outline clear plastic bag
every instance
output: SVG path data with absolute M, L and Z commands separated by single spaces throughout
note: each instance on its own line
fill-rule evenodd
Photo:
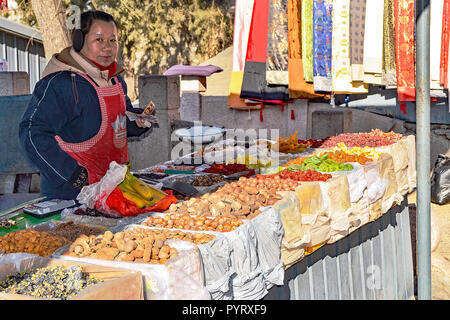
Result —
M 114 161 L 112 161 L 109 168 L 104 177 L 98 182 L 83 187 L 77 197 L 80 204 L 83 204 L 92 209 L 95 208 L 106 215 L 113 217 L 122 217 L 122 215 L 116 211 L 111 209 L 107 206 L 106 201 L 114 189 L 124 180 L 127 169 L 127 165 L 121 165 Z

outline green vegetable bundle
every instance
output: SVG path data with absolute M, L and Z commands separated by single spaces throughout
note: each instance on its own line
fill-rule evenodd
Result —
M 353 165 L 349 164 L 340 163 L 328 158 L 329 154 L 328 153 L 322 156 L 313 156 L 305 159 L 303 163 L 299 165 L 292 165 L 288 167 L 288 170 L 295 171 L 301 170 L 302 171 L 310 170 L 315 171 L 324 172 L 345 171 L 349 171 L 353 170 Z

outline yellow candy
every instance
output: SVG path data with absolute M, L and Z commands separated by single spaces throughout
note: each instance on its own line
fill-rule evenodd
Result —
M 333 151 L 337 151 L 340 149 L 342 152 L 353 155 L 363 156 L 377 160 L 381 154 L 374 149 L 367 146 L 363 148 L 359 147 L 354 147 L 350 149 L 346 147 L 345 143 L 341 142 L 336 145 L 338 146 L 334 148 Z

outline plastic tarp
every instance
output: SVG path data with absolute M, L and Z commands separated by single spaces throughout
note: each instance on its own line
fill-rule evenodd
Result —
M 306 235 L 305 242 L 306 240 L 305 247 L 312 247 L 328 240 L 330 229 L 330 218 L 325 206 L 322 195 L 322 190 L 318 181 L 311 182 L 302 182 L 301 185 L 296 188 L 295 192 L 299 201 L 299 211 L 302 219 L 303 231 Z
M 387 182 L 387 186 L 382 198 L 369 205 L 370 216 L 370 220 L 373 221 L 381 215 L 387 212 L 392 206 L 400 204 L 403 199 L 403 195 L 399 191 L 398 186 L 398 182 L 394 167 L 394 161 L 393 157 L 389 154 L 382 154 L 377 162 L 378 162 L 379 166 L 380 178 Z
M 367 200 L 369 204 L 374 202 L 382 198 L 385 193 L 387 187 L 388 181 L 381 179 L 379 161 L 373 161 L 371 162 L 367 162 L 363 167 L 364 171 L 364 175 L 367 182 Z
M 337 175 L 330 179 L 324 182 L 320 182 L 324 204 L 330 218 L 330 238 L 327 242 L 331 243 L 347 235 L 352 224 L 359 221 L 358 217 L 354 213 L 351 207 L 349 182 L 347 176 L 342 174 L 343 175 Z
M 357 202 L 363 195 L 364 190 L 367 188 L 368 184 L 367 179 L 366 181 L 364 169 L 362 165 L 358 163 L 352 162 L 353 170 L 349 171 L 337 171 L 330 173 L 333 175 L 346 175 L 348 180 L 350 201 L 353 202 Z
M 353 202 L 351 205 L 353 212 L 358 215 L 360 222 L 360 226 L 367 224 L 370 220 L 369 207 L 369 202 L 368 189 L 364 189 L 363 195 L 357 202 Z M 354 227 L 352 228 L 351 228 L 350 232 L 354 230 L 356 228 Z
M 406 145 L 406 147 L 408 155 L 408 166 L 407 171 L 408 175 L 408 180 L 409 192 L 412 192 L 416 187 L 417 178 L 416 173 L 416 144 L 415 137 L 414 135 L 410 135 L 400 141 Z
M 407 147 L 403 139 L 391 145 L 374 148 L 379 152 L 388 154 L 392 156 L 395 175 L 397 183 L 397 189 L 400 194 L 404 195 L 408 192 L 409 188 L 408 175 L 408 169 L 409 159 Z
M 203 261 L 206 287 L 214 299 L 235 299 L 247 300 L 260 299 L 265 296 L 272 285 L 283 285 L 284 271 L 280 251 L 281 241 L 284 232 L 280 216 L 273 207 L 261 208 L 262 212 L 255 218 L 247 221 L 238 228 L 230 232 L 221 233 L 213 240 L 205 244 L 198 245 Z
M 305 233 L 305 229 L 302 223 L 302 217 L 300 211 L 300 206 L 299 199 L 295 192 L 290 191 L 278 192 L 284 197 L 273 206 L 280 214 L 284 230 L 284 235 L 281 244 L 281 258 L 286 268 L 288 268 L 300 260 L 304 257 L 304 247 L 309 239 L 309 235 Z

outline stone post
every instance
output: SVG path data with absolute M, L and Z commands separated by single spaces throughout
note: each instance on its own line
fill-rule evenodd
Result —
M 180 116 L 182 120 L 189 121 L 200 121 L 202 113 L 202 98 L 203 94 L 206 90 L 207 85 L 206 76 L 191 76 L 181 75 L 181 95 Z
M 145 108 L 150 101 L 153 101 L 156 109 L 155 114 L 159 121 L 159 128 L 155 128 L 149 135 L 141 139 L 130 139 L 128 144 L 130 161 L 132 165 L 132 170 L 137 170 L 149 167 L 158 163 L 170 160 L 171 146 L 172 146 L 171 139 L 171 121 L 180 119 L 179 109 L 180 105 L 180 76 L 151 75 L 139 76 L 138 82 L 139 102 L 139 108 Z
M 338 134 L 352 132 L 352 110 L 317 110 L 312 112 L 311 127 L 311 138 L 316 139 L 322 139 L 328 136 L 340 135 Z

